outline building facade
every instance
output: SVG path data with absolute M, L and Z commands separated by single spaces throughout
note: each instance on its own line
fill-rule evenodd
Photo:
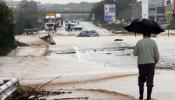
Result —
M 165 23 L 166 19 L 165 21 L 165 0 L 148 0 L 147 6 L 149 7 L 147 8 L 148 7 L 144 7 L 146 6 L 144 2 L 143 4 L 143 1 L 137 1 L 137 2 L 133 8 L 134 13 L 133 14 L 132 19 L 140 18 L 144 18 L 143 16 L 144 14 L 142 13 L 148 13 L 148 18 L 153 20 L 159 23 Z M 139 10 L 141 9 L 145 9 L 145 8 L 149 9 L 146 11 L 148 12 L 142 12 L 145 10 Z
M 166 23 L 169 24 L 171 22 L 173 13 L 174 11 L 173 10 L 174 6 L 173 8 L 173 1 L 175 0 L 166 0 L 165 5 L 165 13 Z
M 175 0 L 173 0 L 173 16 L 175 16 Z
M 20 2 L 18 1 L 10 0 L 6 0 L 6 4 L 9 8 L 16 9 L 17 7 Z
M 156 22 L 161 23 L 165 23 L 165 0 L 149 0 L 149 19 L 155 20 Z

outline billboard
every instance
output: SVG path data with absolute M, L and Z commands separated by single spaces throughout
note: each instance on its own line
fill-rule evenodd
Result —
M 115 20 L 116 14 L 116 5 L 114 4 L 105 4 L 104 9 L 104 21 L 109 22 Z
M 148 19 L 149 14 L 148 16 L 148 8 L 149 10 L 148 6 L 148 2 L 150 1 L 146 0 L 142 0 L 142 18 L 144 18 Z

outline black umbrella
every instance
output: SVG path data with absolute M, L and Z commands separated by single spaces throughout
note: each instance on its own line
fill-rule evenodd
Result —
M 146 34 L 158 34 L 165 31 L 164 30 L 164 29 L 161 28 L 158 23 L 152 20 L 146 19 L 137 19 L 135 20 L 130 24 L 129 25 L 124 27 L 128 32 L 132 32 Z

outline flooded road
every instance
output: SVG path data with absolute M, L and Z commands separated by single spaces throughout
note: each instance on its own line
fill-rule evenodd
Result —
M 49 45 L 47 56 L 40 55 L 45 47 L 41 48 L 32 47 L 32 49 L 28 48 L 20 48 L 18 56 L 12 56 L 0 57 L 0 80 L 5 79 L 16 77 L 20 80 L 20 84 L 25 86 L 31 85 L 35 86 L 40 85 L 46 83 L 51 80 L 53 80 L 47 88 L 48 89 L 54 89 L 58 87 L 61 88 L 65 88 L 65 86 L 60 86 L 60 84 L 70 83 L 68 87 L 78 89 L 78 88 L 99 89 L 103 89 L 122 92 L 124 94 L 130 94 L 137 97 L 136 85 L 137 80 L 136 76 L 138 72 L 137 67 L 136 57 L 133 56 L 133 47 L 138 40 L 143 37 L 125 36 L 117 35 L 112 37 L 110 32 L 104 29 L 97 27 L 97 31 L 103 31 L 100 37 L 76 37 L 77 32 L 72 36 L 68 35 L 68 36 L 60 36 L 61 30 L 56 33 L 53 38 L 57 45 Z M 174 38 L 166 38 L 161 36 L 158 38 L 154 38 L 158 43 L 161 55 L 161 61 L 159 66 L 161 65 L 166 67 L 168 63 L 172 67 L 175 60 L 174 53 L 175 55 L 173 44 Z M 84 22 L 81 24 L 87 26 L 94 28 L 93 24 Z M 77 84 L 81 83 L 86 84 L 79 86 L 75 87 L 71 85 L 72 82 Z M 131 76 L 133 77 L 128 78 L 124 78 L 118 79 L 119 76 Z M 157 94 L 159 94 L 161 89 L 158 88 L 156 96 L 161 96 Z M 159 80 L 157 81 L 161 83 L 161 88 L 165 85 Z M 123 41 L 113 41 L 116 39 L 123 39 Z M 174 93 L 172 89 L 173 88 L 169 88 L 170 93 Z M 162 79 L 164 74 L 161 76 L 157 79 Z M 172 80 L 174 83 L 174 78 L 170 77 Z M 171 76 L 174 75 L 172 70 Z M 171 95 L 172 99 L 175 96 Z M 103 80 L 99 82 L 96 80 Z M 160 71 L 159 73 L 165 73 Z M 91 82 L 88 85 L 87 82 Z M 167 73 L 165 74 L 169 77 Z M 166 82 L 171 82 L 170 80 Z M 79 93 L 78 91 L 74 93 Z M 99 93 L 102 95 L 104 93 Z M 125 100 L 130 100 L 129 98 Z M 135 75 L 134 78 L 132 75 Z M 131 85 L 127 83 L 133 84 Z
M 81 82 L 85 82 L 89 80 L 93 81 L 107 79 L 112 77 L 116 77 L 120 75 L 131 74 L 135 72 L 134 70 L 123 70 L 119 68 L 122 63 L 115 61 L 111 59 L 116 59 L 121 56 L 122 58 L 131 54 L 130 49 L 120 48 L 127 45 L 122 43 L 118 43 L 114 42 L 115 37 L 88 38 L 78 38 L 74 36 L 69 37 L 63 36 L 55 36 L 54 39 L 58 45 L 50 45 L 48 55 L 46 56 L 32 56 L 30 55 L 26 56 L 22 56 L 1 57 L 0 62 L 1 66 L 0 67 L 1 71 L 0 75 L 1 79 L 5 79 L 9 78 L 16 77 L 20 80 L 20 84 L 27 86 L 28 85 L 34 85 L 34 87 L 48 82 L 48 81 L 53 80 L 50 84 L 61 84 Z M 85 96 L 89 98 L 88 100 L 93 100 L 94 97 L 98 99 L 103 98 L 107 98 L 113 100 L 110 98 L 115 98 L 115 100 L 124 100 L 120 98 L 131 98 L 120 94 L 116 94 L 114 95 L 109 93 L 105 93 L 98 91 L 74 91 L 73 96 L 75 94 L 79 96 L 84 96 L 83 94 L 87 94 Z M 31 51 L 30 49 L 28 50 L 25 48 L 26 51 Z M 67 94 L 66 97 L 70 97 Z
M 84 38 L 74 37 L 54 37 L 54 41 L 55 39 L 57 43 L 59 43 L 55 46 L 50 47 L 50 56 L 58 56 L 62 54 L 69 54 L 75 57 L 76 55 L 79 60 L 81 60 L 95 62 L 97 62 L 109 65 L 112 67 L 122 67 L 133 68 L 134 65 L 136 65 L 136 57 L 134 57 L 132 53 L 133 51 L 132 46 L 121 41 L 113 41 L 117 38 L 119 37 L 115 36 L 106 36 L 104 37 L 97 37 L 91 38 L 93 37 L 87 38 L 89 37 Z M 64 43 L 64 46 L 58 47 L 57 45 L 63 45 Z M 123 61 L 125 58 L 126 63 L 123 63 Z M 71 39 L 71 43 L 70 41 L 69 39 Z
M 135 97 L 129 96 L 115 92 L 111 91 L 103 90 L 98 89 L 100 90 L 90 89 L 76 89 L 78 90 L 73 89 L 71 90 L 60 90 L 63 91 L 69 91 L 69 93 L 62 94 L 58 96 L 59 95 L 45 96 L 41 97 L 38 99 L 43 99 L 48 98 L 46 99 L 52 100 L 56 98 L 60 100 L 138 100 L 134 98 Z
M 74 36 L 55 36 L 54 39 L 56 41 L 56 45 L 50 45 L 49 50 L 49 52 L 47 56 L 33 56 L 29 55 L 27 56 L 5 57 L 1 57 L 0 62 L 1 66 L 0 67 L 1 71 L 0 76 L 2 78 L 8 78 L 15 77 L 19 78 L 21 84 L 32 84 L 43 83 L 48 81 L 58 76 L 63 76 L 53 82 L 59 82 L 61 83 L 85 79 L 86 80 L 91 79 L 93 75 L 99 76 L 99 78 L 108 77 L 110 77 L 122 73 L 126 74 L 131 72 L 131 73 L 135 72 L 135 68 L 134 70 L 132 66 L 130 70 L 125 70 L 121 71 L 122 66 L 123 67 L 127 67 L 134 64 L 134 62 L 129 60 L 130 59 L 128 58 L 133 57 L 130 50 L 126 49 L 119 50 L 119 47 L 121 47 L 125 44 L 119 43 L 117 43 L 113 40 L 117 37 L 110 36 L 108 36 L 97 38 L 78 38 Z M 128 59 L 129 61 L 128 64 L 124 64 L 122 65 L 121 59 Z

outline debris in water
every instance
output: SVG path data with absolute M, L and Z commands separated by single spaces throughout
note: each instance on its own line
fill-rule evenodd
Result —
M 123 39 L 116 39 L 113 41 L 123 41 Z

